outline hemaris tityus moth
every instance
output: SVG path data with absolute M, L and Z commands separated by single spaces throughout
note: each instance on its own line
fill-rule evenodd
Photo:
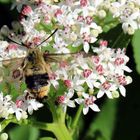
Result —
M 30 93 L 34 95 L 35 98 L 41 99 L 46 96 L 48 95 L 50 89 L 50 85 L 48 81 L 49 79 L 49 73 L 51 73 L 50 64 L 52 62 L 60 62 L 63 58 L 64 56 L 67 57 L 77 54 L 77 53 L 56 54 L 43 53 L 38 47 L 39 46 L 49 39 L 57 30 L 57 29 L 53 31 L 52 34 L 39 44 L 32 48 L 28 47 L 28 52 L 26 57 L 20 58 L 16 58 L 9 60 L 3 60 L 3 64 L 5 65 L 5 63 L 10 62 L 14 64 L 14 70 L 10 70 L 12 71 L 11 77 L 13 78 L 11 79 L 17 79 L 21 80 L 23 77 L 25 80 L 25 84 L 26 82 L 27 89 Z M 27 47 L 27 46 L 21 43 L 21 44 L 15 41 L 10 38 L 8 38 L 10 41 L 21 46 L 23 46 Z

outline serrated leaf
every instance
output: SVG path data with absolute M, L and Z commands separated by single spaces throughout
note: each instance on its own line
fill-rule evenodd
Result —
M 132 41 L 132 43 L 134 55 L 136 66 L 137 71 L 140 75 L 140 30 L 137 30 L 134 35 Z
M 19 126 L 13 129 L 9 132 L 9 136 L 11 140 L 37 140 L 39 135 L 39 130 L 37 128 L 26 126 Z
M 101 111 L 97 116 L 95 120 L 93 120 L 89 128 L 89 131 L 87 132 L 86 137 L 85 139 L 88 140 L 94 139 L 95 140 L 111 140 L 112 135 L 113 133 L 115 122 L 116 113 L 117 109 L 117 100 L 113 99 L 115 100 L 108 100 L 106 101 L 101 109 Z

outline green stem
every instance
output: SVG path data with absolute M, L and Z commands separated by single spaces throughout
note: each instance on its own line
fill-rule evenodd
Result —
M 53 120 L 53 122 L 57 122 L 58 120 L 57 112 L 56 111 L 55 104 L 50 100 L 47 101 L 47 102 L 49 106 L 49 108 L 52 114 Z
M 24 120 L 18 121 L 15 119 L 10 119 L 8 120 L 4 120 L 1 124 L 1 130 L 2 130 L 10 123 L 14 123 L 20 125 L 27 125 L 38 128 L 39 129 L 52 132 L 54 133 L 58 140 L 72 140 L 72 138 L 70 134 L 65 125 L 66 124 L 58 123 L 45 123 L 28 120 Z
M 54 128 L 53 132 L 57 138 L 59 140 L 73 140 L 67 128 L 66 128 L 65 124 L 60 123 L 56 123 L 54 124 Z
M 65 124 L 65 114 L 67 114 L 63 111 L 61 106 L 57 106 L 57 109 L 53 101 L 49 100 L 48 102 L 50 109 L 50 110 L 52 113 L 53 119 L 53 123 L 54 121 L 53 126 L 54 126 L 52 130 L 51 130 L 57 138 L 59 140 L 72 140 L 72 137 Z
M 54 122 L 58 122 L 65 123 L 65 114 L 66 114 L 63 110 L 61 106 L 57 106 L 57 108 L 56 108 L 54 103 L 52 101 L 48 101 L 48 102 L 50 109 L 50 110 L 52 114 L 53 120 Z
M 74 119 L 72 125 L 72 135 L 75 133 L 76 129 L 77 126 L 82 112 L 83 106 L 84 105 L 80 105 L 77 111 Z
M 4 129 L 5 129 L 5 127 L 12 121 L 10 120 L 3 120 L 0 124 L 1 125 L 0 132 Z
M 23 124 L 21 125 L 26 125 L 26 122 L 28 125 L 33 126 L 40 129 L 48 131 L 53 132 L 55 136 L 56 136 L 58 140 L 72 140 L 72 138 L 65 125 L 66 124 L 58 123 L 48 123 L 36 122 L 32 121 L 34 122 L 30 121 L 28 121 L 28 124 L 26 121 L 25 123 L 23 122 L 18 123 L 16 120 L 16 122 L 12 121 L 14 123 Z

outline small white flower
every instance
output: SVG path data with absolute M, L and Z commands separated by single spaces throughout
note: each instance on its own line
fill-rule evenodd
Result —
M 26 119 L 28 117 L 27 112 L 16 106 L 18 105 L 14 104 L 13 105 L 11 111 L 13 111 L 15 114 L 17 120 L 20 121 L 22 119 Z
M 98 106 L 94 103 L 96 101 L 96 97 L 94 96 L 92 96 L 88 94 L 83 92 L 82 95 L 84 98 L 85 99 L 81 98 L 78 98 L 74 100 L 79 104 L 84 104 L 83 110 L 83 114 L 86 115 L 88 112 L 90 107 L 93 111 L 97 112 L 101 111 L 100 110 Z
M 35 111 L 44 106 L 43 105 L 43 104 L 35 100 L 36 99 L 32 99 L 27 101 L 28 106 L 27 109 L 29 114 L 31 115 L 33 112 L 34 109 Z
M 107 97 L 112 99 L 113 98 L 112 95 L 112 91 L 115 91 L 116 89 L 116 85 L 106 80 L 105 77 L 101 76 L 103 77 L 100 77 L 100 81 L 101 83 L 100 84 L 96 84 L 96 86 L 99 86 L 96 88 L 99 88 L 98 95 L 97 93 L 97 98 L 101 98 L 105 93 L 107 96 Z
M 29 111 L 27 112 L 31 115 L 33 113 L 34 109 L 35 111 L 44 106 L 43 105 L 43 104 L 39 102 L 35 99 L 34 100 L 34 96 L 27 91 L 25 90 L 23 95 L 18 97 L 18 100 L 17 98 L 16 105 L 18 109 L 19 107 L 19 111 L 21 109 L 25 111 Z
M 69 91 L 67 92 L 65 92 L 65 94 L 61 96 L 60 95 L 57 99 L 57 102 L 61 104 L 64 111 L 65 113 L 68 105 L 69 108 L 70 107 L 74 108 L 75 106 L 76 108 L 74 101 L 73 100 L 69 100 L 73 97 L 74 93 L 74 90 L 69 89 Z
M 2 91 L 0 94 L 0 117 L 5 118 L 7 119 L 9 115 L 13 113 L 11 110 L 13 102 L 11 100 L 11 96 L 10 95 L 6 95 L 4 98 Z

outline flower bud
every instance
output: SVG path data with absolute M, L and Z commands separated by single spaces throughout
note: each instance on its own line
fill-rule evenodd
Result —
M 0 136 L 0 140 L 8 140 L 8 134 L 6 133 L 2 133 Z
M 119 98 L 119 92 L 117 91 L 113 91 L 112 94 L 113 98 Z
M 103 10 L 99 10 L 98 13 L 99 18 L 103 19 L 104 18 L 106 17 L 106 12 Z

